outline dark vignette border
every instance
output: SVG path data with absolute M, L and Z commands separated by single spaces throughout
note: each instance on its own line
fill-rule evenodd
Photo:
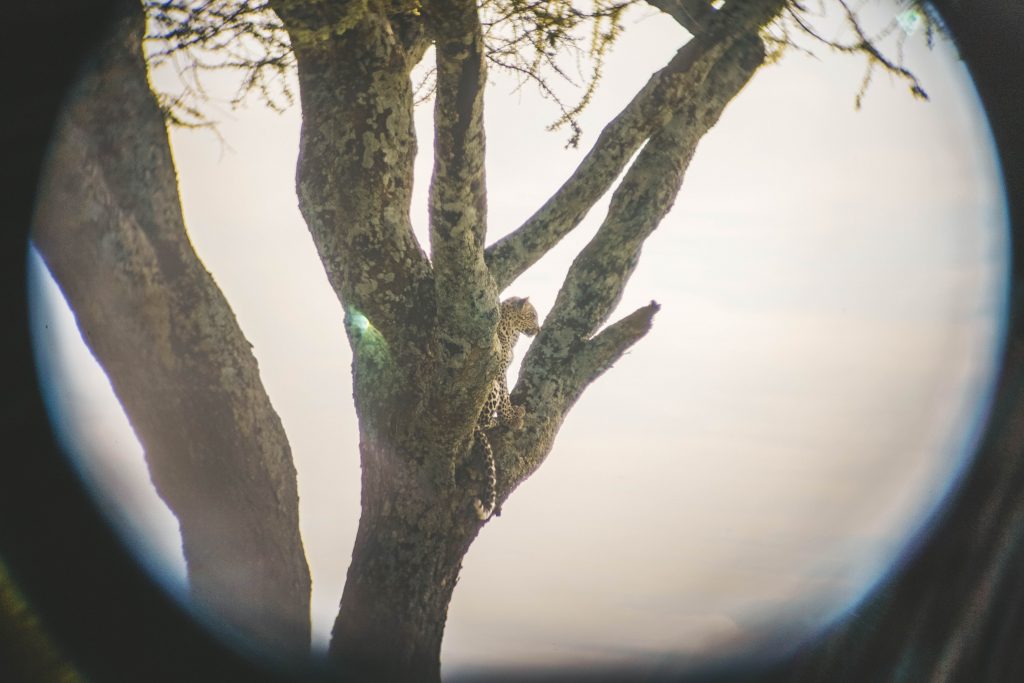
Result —
M 33 367 L 27 320 L 26 238 L 39 171 L 61 95 L 118 0 L 48 0 L 10 3 L 4 10 L 0 63 L 4 65 L 0 159 L 0 240 L 0 313 L 3 321 L 0 420 L 0 555 L 58 643 L 92 681 L 299 681 L 299 672 L 263 671 L 211 638 L 148 578 L 122 547 L 60 453 L 48 424 Z M 1024 679 L 1024 438 L 1024 156 L 1024 7 L 1019 0 L 935 0 L 972 71 L 1000 150 L 1013 230 L 1011 321 L 995 408 L 979 454 L 943 517 L 915 555 L 847 619 L 797 654 L 767 671 L 748 671 L 741 663 L 688 677 L 690 681 L 844 682 L 924 680 L 1005 683 Z M 0 680 L 8 681 L 4 662 L 0 659 Z M 610 671 L 603 680 L 625 680 Z

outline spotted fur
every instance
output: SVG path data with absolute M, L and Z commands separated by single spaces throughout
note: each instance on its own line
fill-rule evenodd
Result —
M 479 519 L 486 520 L 494 513 L 496 502 L 496 468 L 494 456 L 486 431 L 499 425 L 505 425 L 515 430 L 522 429 L 525 415 L 525 407 L 512 405 L 509 395 L 506 374 L 513 357 L 514 346 L 520 334 L 533 336 L 539 332 L 538 315 L 536 310 L 527 298 L 511 297 L 500 304 L 500 317 L 496 332 L 501 352 L 501 363 L 477 422 L 475 433 L 476 440 L 480 443 L 486 462 L 486 483 L 483 498 L 474 500 L 474 508 Z

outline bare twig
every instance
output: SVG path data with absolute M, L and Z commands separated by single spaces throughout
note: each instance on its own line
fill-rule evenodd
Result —
M 213 122 L 205 103 L 210 100 L 200 81 L 200 72 L 230 69 L 241 73 L 238 90 L 228 101 L 231 106 L 239 106 L 253 93 L 274 110 L 282 111 L 295 101 L 286 76 L 294 66 L 294 59 L 284 27 L 265 0 L 144 0 L 148 21 L 148 31 L 145 37 L 149 63 L 156 68 L 166 63 L 178 73 L 179 88 L 177 93 L 157 93 L 167 120 L 176 125 L 212 127 Z
M 797 2 L 791 2 L 787 8 L 788 23 L 798 31 L 831 50 L 842 53 L 866 57 L 865 73 L 854 99 L 855 107 L 860 108 L 875 71 L 879 69 L 907 83 L 911 94 L 917 98 L 927 100 L 928 96 L 916 75 L 903 65 L 903 51 L 908 34 L 900 30 L 898 17 L 894 16 L 873 35 L 869 35 L 858 13 L 846 0 L 834 0 L 843 12 L 843 21 L 850 37 L 846 40 L 827 38 L 815 27 L 813 19 L 820 19 L 826 15 L 824 4 L 820 2 L 817 13 Z M 777 25 L 775 34 L 768 34 L 768 40 L 773 41 L 780 49 L 797 45 L 791 38 L 786 21 Z M 932 44 L 934 32 L 943 28 L 929 14 L 922 9 L 928 45 Z M 894 42 L 895 58 L 887 56 L 881 47 L 883 41 Z M 806 52 L 808 48 L 799 48 Z

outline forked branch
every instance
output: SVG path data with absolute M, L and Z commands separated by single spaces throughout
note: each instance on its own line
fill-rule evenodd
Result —
M 494 445 L 500 476 L 498 484 L 499 504 L 544 461 L 563 419 L 584 389 L 648 331 L 659 306 L 653 302 L 594 335 L 620 300 L 624 287 L 636 266 L 643 243 L 672 206 L 698 142 L 765 59 L 764 46 L 753 27 L 745 36 L 738 38 L 708 74 L 708 96 L 700 102 L 687 102 L 644 146 L 613 195 L 609 213 L 597 233 L 572 264 L 552 310 L 523 361 L 519 380 L 512 394 L 513 402 L 526 406 L 526 424 L 523 433 L 495 435 Z
M 614 120 L 605 126 L 597 141 L 571 176 L 553 196 L 519 228 L 489 247 L 486 252 L 487 263 L 500 291 L 506 287 L 578 225 L 589 210 L 608 190 L 633 155 L 654 131 L 664 126 L 676 110 L 705 99 L 710 93 L 703 84 L 708 73 L 721 56 L 741 36 L 748 35 L 774 17 L 784 4 L 781 0 L 752 0 L 747 2 L 727 4 L 724 10 L 711 14 L 704 31 L 680 48 L 667 66 L 654 74 Z
M 638 261 L 642 245 L 672 207 L 698 143 L 718 120 L 725 107 L 743 87 L 764 59 L 764 45 L 756 35 L 749 35 L 733 45 L 707 77 L 708 92 L 705 98 L 676 112 L 668 124 L 654 134 L 640 153 L 613 194 L 607 216 L 596 234 L 572 264 L 544 327 L 553 333 L 545 344 L 575 345 L 588 339 L 607 318 L 618 303 Z

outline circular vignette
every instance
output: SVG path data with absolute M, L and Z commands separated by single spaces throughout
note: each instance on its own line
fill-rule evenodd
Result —
M 3 299 L 10 330 L 5 337 L 5 401 L 2 421 L 8 457 L 0 480 L 0 555 L 60 643 L 87 675 L 96 680 L 296 680 L 294 675 L 259 670 L 218 643 L 155 586 L 119 542 L 74 475 L 51 433 L 34 374 L 27 322 L 26 235 L 31 216 L 36 180 L 60 97 L 116 2 L 97 0 L 89 3 L 56 2 L 34 7 L 19 5 L 8 18 L 19 34 L 2 46 L 15 73 L 9 75 L 5 133 L 8 137 L 4 179 L 10 203 L 3 252 L 5 258 Z M 1024 411 L 1024 348 L 1018 307 L 1024 276 L 1021 263 L 1024 222 L 1024 135 L 1015 123 L 1024 94 L 1024 47 L 1017 38 L 1024 32 L 1024 12 L 1010 0 L 937 1 L 973 74 L 1000 149 L 1014 233 L 1010 334 L 991 423 L 979 453 L 944 515 L 917 553 L 844 622 L 772 672 L 749 672 L 739 661 L 733 669 L 694 673 L 693 680 L 863 681 L 895 678 L 906 665 L 910 679 L 1004 681 L 1024 678 L 1024 662 L 1011 636 L 1024 630 L 1024 596 L 1009 570 L 1024 552 L 1020 521 L 1024 513 L 1024 463 L 1014 462 L 1024 443 L 1018 424 Z

